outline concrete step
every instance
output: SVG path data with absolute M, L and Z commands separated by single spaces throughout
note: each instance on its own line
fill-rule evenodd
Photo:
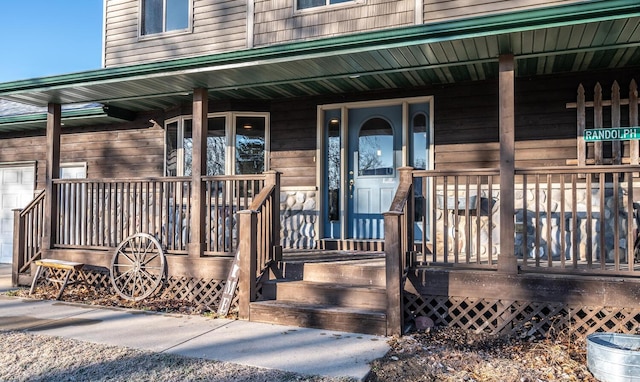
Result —
M 386 335 L 386 312 L 379 310 L 372 310 L 304 303 L 295 301 L 276 301 L 272 300 L 250 303 L 250 321 L 270 323 L 348 332 L 379 335 Z
M 272 283 L 273 287 L 263 288 L 263 295 L 265 299 L 272 299 L 302 302 L 313 304 L 330 305 L 344 307 L 385 310 L 387 302 L 386 299 L 386 291 L 383 287 L 355 285 L 345 284 L 317 282 L 304 280 L 305 281 L 288 281 Z

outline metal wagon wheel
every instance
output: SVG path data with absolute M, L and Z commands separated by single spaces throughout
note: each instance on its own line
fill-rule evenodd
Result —
M 111 283 L 118 295 L 127 300 L 138 301 L 145 299 L 157 290 L 166 274 L 166 259 L 159 241 L 154 237 L 145 233 L 136 233 L 120 243 L 113 255 L 110 270 Z

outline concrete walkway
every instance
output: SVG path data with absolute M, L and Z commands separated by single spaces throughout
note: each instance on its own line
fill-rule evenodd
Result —
M 114 308 L 107 308 L 54 301 L 32 300 L 0 295 L 0 330 L 22 330 L 35 333 L 85 341 L 179 355 L 289 371 L 303 374 L 364 379 L 370 370 L 369 363 L 385 354 L 390 349 L 385 337 L 221 319 L 212 319 L 201 316 L 186 316 L 175 314 L 162 314 Z M 0 293 L 11 290 L 9 265 L 0 264 Z

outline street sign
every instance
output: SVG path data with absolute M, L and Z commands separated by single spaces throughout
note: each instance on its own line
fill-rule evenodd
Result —
M 605 141 L 632 140 L 640 140 L 640 127 L 636 126 L 635 127 L 617 128 L 609 128 L 587 129 L 584 132 L 584 139 L 586 142 Z

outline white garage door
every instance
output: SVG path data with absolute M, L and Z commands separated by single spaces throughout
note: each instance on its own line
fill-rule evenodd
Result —
M 12 263 L 12 257 L 13 219 L 13 209 L 22 208 L 28 204 L 33 198 L 34 194 L 34 174 L 35 165 L 29 166 L 0 166 L 0 263 Z

